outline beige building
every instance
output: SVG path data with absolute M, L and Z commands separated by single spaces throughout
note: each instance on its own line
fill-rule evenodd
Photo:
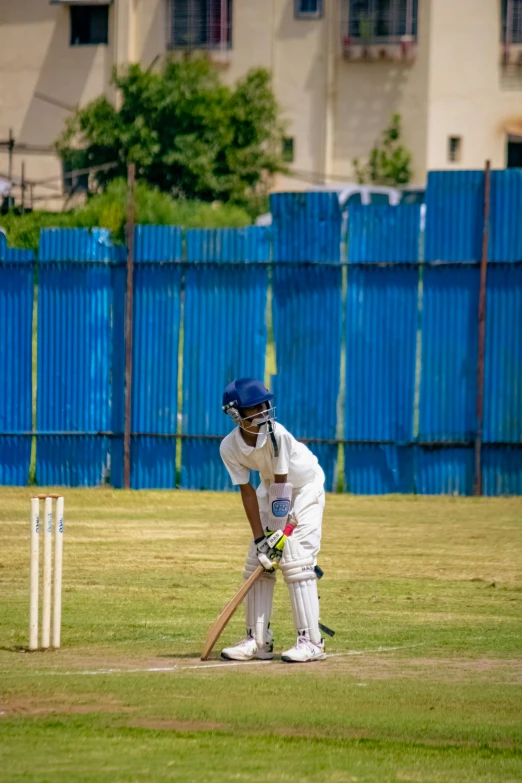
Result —
M 18 179 L 24 162 L 25 178 L 31 181 L 51 180 L 46 191 L 41 184 L 35 192 L 55 197 L 57 207 L 61 207 L 61 165 L 51 148 L 71 111 L 102 93 L 117 101 L 110 83 L 111 68 L 138 61 L 146 68 L 158 68 L 163 57 L 187 50 L 205 50 L 228 83 L 232 83 L 252 66 L 264 66 L 272 70 L 275 90 L 288 124 L 285 152 L 295 176 L 279 179 L 278 188 L 301 188 L 330 179 L 353 180 L 353 158 L 364 158 L 395 112 L 402 116 L 405 142 L 413 154 L 414 183 L 423 184 L 429 169 L 482 167 L 488 157 L 495 168 L 522 164 L 522 0 L 112 0 L 0 0 L 0 177 Z M 9 152 L 10 130 L 13 141 Z

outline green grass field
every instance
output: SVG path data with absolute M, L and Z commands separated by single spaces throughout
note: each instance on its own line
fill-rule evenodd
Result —
M 327 661 L 297 667 L 275 662 L 233 665 L 219 662 L 218 649 L 206 664 L 198 658 L 209 624 L 241 583 L 242 563 L 249 536 L 238 495 L 182 492 L 125 492 L 109 490 L 65 490 L 63 646 L 59 652 L 27 653 L 30 489 L 2 489 L 0 508 L 0 781 L 135 783 L 174 781 L 379 781 L 452 782 L 522 781 L 522 508 L 520 500 L 400 497 L 366 498 L 341 495 L 328 496 L 320 564 L 326 574 L 320 585 L 323 621 L 338 633 L 327 645 Z M 278 653 L 294 639 L 286 587 L 277 585 L 273 625 Z M 242 608 L 224 633 L 220 647 L 243 636 Z

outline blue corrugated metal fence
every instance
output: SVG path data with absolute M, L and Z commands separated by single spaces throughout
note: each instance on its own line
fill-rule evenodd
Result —
M 276 366 L 272 380 L 279 420 L 316 453 L 326 473 L 328 490 L 336 487 L 338 448 L 343 447 L 345 489 L 358 493 L 408 492 L 469 494 L 472 490 L 477 390 L 478 287 L 483 221 L 484 172 L 438 172 L 429 174 L 424 232 L 419 206 L 357 206 L 350 209 L 345 236 L 337 197 L 332 193 L 280 194 L 271 197 L 273 227 L 187 231 L 171 226 L 137 226 L 135 237 L 131 466 L 131 487 L 230 489 L 230 482 L 219 458 L 219 440 L 231 427 L 220 406 L 222 390 L 232 378 L 247 375 L 264 378 L 267 346 L 273 332 Z M 0 484 L 28 483 L 32 436 L 36 437 L 36 482 L 42 484 L 95 485 L 106 481 L 121 487 L 123 474 L 126 250 L 112 245 L 107 230 L 42 230 L 38 255 L 8 248 L 0 233 Z M 483 481 L 485 495 L 522 494 L 522 171 L 492 172 L 486 334 L 483 447 Z M 347 260 L 343 263 L 340 250 L 347 245 Z
M 327 489 L 334 489 L 338 448 L 336 444 L 337 405 L 340 388 L 340 370 L 342 337 L 342 271 L 340 266 L 341 216 L 337 195 L 328 193 L 310 194 L 284 194 L 272 197 L 271 202 L 274 219 L 273 312 L 274 338 L 276 349 L 277 374 L 273 386 L 277 397 L 277 416 L 296 437 L 322 439 L 324 442 L 310 442 L 309 447 L 317 456 L 325 472 Z
M 230 489 L 230 481 L 219 455 L 219 438 L 203 436 L 225 435 L 231 429 L 230 420 L 221 411 L 221 399 L 225 386 L 237 377 L 264 377 L 267 334 L 265 315 L 268 283 L 268 266 L 270 249 L 265 228 L 252 227 L 238 230 L 191 230 L 187 232 L 187 264 L 185 278 L 182 421 L 184 438 L 182 442 L 181 487 L 195 489 Z
M 32 430 L 32 335 L 34 278 L 33 263 L 34 256 L 32 252 L 12 250 L 7 247 L 4 235 L 0 233 L 0 484 L 23 485 L 28 483 L 31 448 L 31 438 L 26 434 Z

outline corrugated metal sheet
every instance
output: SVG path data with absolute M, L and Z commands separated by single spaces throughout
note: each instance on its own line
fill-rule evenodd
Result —
M 419 436 L 420 441 L 460 442 L 473 440 L 476 431 L 477 353 L 479 268 L 456 266 L 452 267 L 431 267 L 424 270 L 422 321 L 422 367 L 420 397 Z
M 33 251 L 29 249 L 25 249 L 11 248 L 7 247 L 5 254 L 5 261 L 11 263 L 27 262 L 31 262 L 35 260 L 35 255 Z
M 354 444 L 344 446 L 345 473 L 345 485 L 347 491 L 356 494 L 373 494 L 412 493 L 414 489 L 414 451 L 412 447 L 406 447 L 387 445 Z
M 54 485 L 67 486 L 95 486 L 106 483 L 109 473 L 109 458 L 110 438 L 95 435 L 89 436 L 67 435 L 55 436 L 40 435 L 37 439 L 36 478 L 38 484 L 46 486 Z
M 347 440 L 367 440 L 409 442 L 413 439 L 414 400 L 418 306 L 418 267 L 391 267 L 386 268 L 350 267 L 348 274 L 346 325 L 345 421 L 344 436 Z
M 474 467 L 474 449 L 462 447 L 454 448 L 429 448 L 417 447 L 415 456 L 416 490 L 418 494 L 436 495 L 440 494 L 451 495 L 468 495 L 472 494 Z
M 177 433 L 178 357 L 181 309 L 180 305 L 182 273 L 181 267 L 168 262 L 181 261 L 182 233 L 180 228 L 163 226 L 141 226 L 136 228 L 135 239 L 133 350 L 133 370 L 131 428 L 133 432 L 173 434 Z M 140 436 L 131 439 L 131 487 L 136 488 L 174 488 L 176 483 L 176 439 Z
M 522 443 L 522 266 L 506 264 L 492 264 L 488 269 L 487 284 L 485 354 L 484 423 L 483 430 L 483 442 L 503 442 Z
M 242 263 L 268 260 L 270 252 L 267 232 L 264 228 L 252 227 L 244 229 L 192 230 L 186 233 L 188 265 L 185 278 L 183 365 L 183 432 L 195 435 L 225 435 L 230 429 L 230 419 L 221 411 L 221 399 L 226 384 L 239 377 L 264 378 L 267 331 L 265 318 L 268 280 L 268 266 Z M 182 441 L 181 486 L 185 488 L 222 490 L 231 488 L 230 480 L 219 456 L 219 440 L 191 438 Z
M 179 226 L 149 225 L 142 225 L 135 228 L 134 243 L 134 255 L 136 263 L 169 262 L 180 261 L 182 257 L 182 249 L 183 231 Z
M 103 248 L 107 260 L 113 254 L 110 246 L 100 244 L 97 234 L 92 235 L 90 247 L 86 232 L 79 230 L 76 238 L 73 230 L 65 230 L 60 244 L 60 231 L 42 231 L 39 257 L 37 411 L 37 426 L 39 431 L 83 432 L 92 434 L 38 437 L 36 477 L 39 484 L 92 485 L 104 483 L 108 469 L 109 438 L 94 434 L 110 430 L 111 312 L 111 267 L 101 259 Z
M 34 282 L 33 263 L 34 254 L 30 251 L 14 251 L 6 246 L 4 236 L 0 235 L 0 420 L 0 484 L 25 485 L 28 481 L 31 447 L 31 437 L 1 434 L 8 433 L 27 432 L 32 429 L 32 331 Z
M 420 205 L 387 206 L 383 205 L 355 205 L 350 207 L 348 215 L 348 261 L 352 263 L 377 262 L 417 262 L 419 258 L 419 242 L 421 209 Z
M 111 430 L 114 434 L 110 444 L 110 484 L 117 488 L 123 488 L 123 448 L 124 414 L 125 366 L 125 316 L 126 282 L 127 271 L 126 264 L 122 263 L 111 267 L 111 289 L 112 293 L 111 322 L 111 385 L 110 389 L 111 401 Z M 133 477 L 132 463 L 134 450 L 131 438 L 131 485 Z
M 334 266 L 340 262 L 341 218 L 337 196 L 328 193 L 272 195 L 271 203 L 274 222 L 273 321 L 278 376 L 274 381 L 278 419 L 297 437 L 335 439 L 337 434 L 337 404 L 340 388 L 340 371 L 342 332 L 342 268 Z M 326 486 L 330 491 L 334 487 L 338 448 L 336 444 L 310 444 L 309 448 L 318 456 L 326 476 Z M 299 262 L 307 261 L 320 262 L 312 267 Z M 334 265 L 321 266 L 323 261 Z
M 270 204 L 273 217 L 274 259 L 278 262 L 326 262 L 339 262 L 341 238 L 340 234 L 341 216 L 338 198 L 335 193 L 323 192 L 308 192 L 306 193 L 289 193 L 275 194 L 270 197 Z
M 77 262 L 123 260 L 126 256 L 125 248 L 112 245 L 109 229 L 97 228 L 91 230 L 78 228 L 70 229 L 45 229 L 41 230 L 38 255 L 39 263 Z
M 507 446 L 498 447 L 486 445 L 482 450 L 483 493 L 488 496 L 499 496 L 522 495 L 522 449 L 520 445 L 511 447 Z
M 491 176 L 491 202 L 490 225 L 489 257 L 490 261 L 507 262 L 522 261 L 522 169 L 510 169 L 503 171 L 492 171 Z
M 483 171 L 461 171 L 457 172 L 430 172 L 428 176 L 428 185 L 426 195 L 426 204 L 425 261 L 479 261 L 481 257 L 481 250 L 483 229 L 484 175 Z

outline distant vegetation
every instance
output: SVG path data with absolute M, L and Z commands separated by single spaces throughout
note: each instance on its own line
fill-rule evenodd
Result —
M 48 212 L 36 211 L 22 215 L 10 214 L 0 215 L 0 226 L 5 229 L 9 245 L 13 247 L 38 249 L 40 229 L 50 227 L 82 227 L 86 228 L 103 227 L 110 229 L 115 242 L 123 242 L 126 219 L 126 181 L 120 178 L 107 184 L 105 191 L 91 197 L 84 206 L 67 212 Z M 177 225 L 192 228 L 242 227 L 251 224 L 250 214 L 240 206 L 218 202 L 213 203 L 175 198 L 152 187 L 143 182 L 138 182 L 136 188 L 136 224 Z
M 394 114 L 389 127 L 383 131 L 381 142 L 372 148 L 367 163 L 361 163 L 358 158 L 353 160 L 353 164 L 358 183 L 363 184 L 369 183 L 379 185 L 390 186 L 405 185 L 409 183 L 412 175 L 411 168 L 412 157 L 410 152 L 401 142 L 402 129 L 400 114 Z
M 254 67 L 232 87 L 222 84 L 218 72 L 206 58 L 189 58 L 179 62 L 167 61 L 160 73 L 151 72 L 135 65 L 113 74 L 113 81 L 119 93 L 118 109 L 102 95 L 77 111 L 70 117 L 55 147 L 69 169 L 81 169 L 115 163 L 112 167 L 97 172 L 94 176 L 97 186 L 104 189 L 111 180 L 125 176 L 129 161 L 136 164 L 138 178 L 172 196 L 209 202 L 220 201 L 246 207 L 252 215 L 261 212 L 275 173 L 286 170 L 282 158 L 283 125 L 268 70 Z

